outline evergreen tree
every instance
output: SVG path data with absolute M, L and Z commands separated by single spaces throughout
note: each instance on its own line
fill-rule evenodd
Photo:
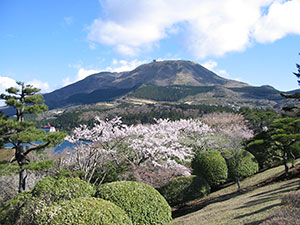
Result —
M 284 93 L 280 94 L 284 97 L 289 98 L 296 99 L 300 100 L 300 92 L 296 92 L 298 93 L 290 94 L 282 94 Z M 293 72 L 293 74 L 297 76 L 298 79 L 300 79 L 300 64 L 296 64 L 296 65 L 298 72 Z M 300 80 L 298 80 L 298 84 L 300 87 Z M 299 54 L 300 56 L 300 53 Z
M 283 118 L 275 120 L 272 123 L 269 131 L 271 135 L 271 139 L 274 146 L 276 148 L 281 151 L 281 156 L 283 160 L 283 163 L 285 167 L 285 172 L 287 176 L 288 174 L 289 168 L 287 162 L 288 164 L 288 158 L 291 156 L 294 161 L 295 157 L 292 151 L 293 150 L 292 145 L 299 141 L 300 141 L 300 119 L 288 118 Z
M 282 109 L 283 110 L 282 115 L 285 117 L 299 117 L 300 115 L 300 105 L 294 105 L 292 106 L 287 106 Z M 300 101 L 300 92 L 298 92 L 291 94 L 287 94 L 281 93 L 281 97 L 282 96 L 289 99 L 295 99 Z M 300 79 L 300 64 L 296 64 L 296 65 L 298 72 L 297 72 L 292 73 L 298 77 L 296 78 Z M 298 81 L 298 85 L 300 86 L 300 80 L 299 79 Z M 299 54 L 300 56 L 300 53 Z
M 5 91 L 9 94 L 1 94 L 0 98 L 5 100 L 6 105 L 12 107 L 16 110 L 16 119 L 0 118 L 0 142 L 4 144 L 10 143 L 15 151 L 15 155 L 11 162 L 17 162 L 19 167 L 19 186 L 18 191 L 20 193 L 26 190 L 26 181 L 27 175 L 26 170 L 26 166 L 30 161 L 28 157 L 29 152 L 40 151 L 53 144 L 58 144 L 62 142 L 65 136 L 64 132 L 46 133 L 44 130 L 36 128 L 34 123 L 26 121 L 24 119 L 25 114 L 37 114 L 45 111 L 49 108 L 44 103 L 43 96 L 37 93 L 41 90 L 30 85 L 26 85 L 22 82 L 17 82 L 18 88 L 12 87 Z

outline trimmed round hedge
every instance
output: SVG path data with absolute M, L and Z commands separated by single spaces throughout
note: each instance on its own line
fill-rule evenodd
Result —
M 119 224 L 126 225 L 133 225 L 130 219 L 127 215 L 121 208 L 110 202 L 102 199 L 89 197 L 90 198 L 78 198 L 67 201 L 60 202 L 59 204 L 54 204 L 43 211 L 38 215 L 36 220 L 33 224 L 46 225 L 55 225 L 59 224 L 70 225 L 76 224 L 77 225 L 96 224 L 103 225 Z
M 150 186 L 145 184 L 133 181 L 119 181 L 117 182 L 107 183 L 99 186 L 96 195 L 98 197 L 112 202 L 124 210 L 131 219 L 134 224 L 145 224 L 149 225 L 160 224 L 166 224 L 172 220 L 170 207 L 167 202 L 163 197 L 157 190 Z
M 210 186 L 214 187 L 219 185 L 225 182 L 228 176 L 228 170 L 226 162 L 219 151 L 207 151 L 205 152 L 200 152 L 195 155 L 192 161 L 192 166 L 194 174 L 198 176 L 202 177 L 208 182 Z
M 22 193 L 17 195 L 10 201 L 2 207 L 1 206 L 0 215 L 0 224 L 4 224 L 9 225 L 17 224 L 17 222 L 20 216 L 22 209 L 24 205 L 28 201 L 32 198 L 32 196 L 31 192 L 24 192 Z
M 47 177 L 38 182 L 34 188 L 32 192 L 25 192 L 17 195 L 14 199 L 9 202 L 1 209 L 0 218 L 0 224 L 32 224 L 36 216 L 48 206 L 53 203 L 80 197 L 89 197 L 95 195 L 95 188 L 90 184 L 77 178 L 70 178 L 62 177 L 57 179 L 52 177 Z
M 65 200 L 69 200 L 74 198 L 85 197 L 89 197 L 95 195 L 95 188 L 89 183 L 79 179 L 80 178 L 72 178 L 62 177 L 58 178 L 48 177 L 43 179 L 37 183 L 32 191 L 33 196 L 44 200 L 48 202 L 56 202 Z
M 226 162 L 228 167 L 228 176 L 231 178 L 239 177 L 243 178 L 251 176 L 255 174 L 259 169 L 258 163 L 257 162 L 254 156 L 249 152 L 245 150 L 240 150 L 235 158 L 233 155 L 230 151 L 223 152 L 225 153 Z M 239 160 L 237 168 L 236 167 L 237 160 Z
M 31 192 L 23 192 L 14 197 L 14 199 L 7 203 L 0 211 L 1 211 L 0 216 L 0 224 L 7 225 L 24 224 L 34 224 L 34 220 L 37 214 L 38 214 L 49 205 L 44 201 L 40 199 L 33 196 L 32 196 Z
M 183 176 L 177 177 L 171 180 L 168 184 L 159 189 L 160 192 L 171 206 L 175 206 L 195 199 L 203 197 L 209 194 L 211 189 L 207 181 L 204 179 L 200 177 L 193 175 L 189 176 Z

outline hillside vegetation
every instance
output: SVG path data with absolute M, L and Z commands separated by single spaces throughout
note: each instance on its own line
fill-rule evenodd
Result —
M 284 174 L 284 166 L 279 166 L 254 175 L 254 176 L 245 179 L 241 182 L 242 192 L 236 192 L 236 186 L 232 185 L 223 188 L 218 191 L 212 193 L 208 196 L 204 198 L 190 202 L 183 208 L 175 210 L 173 214 L 177 218 L 172 221 L 171 225 L 203 225 L 207 224 L 214 225 L 225 224 L 242 225 L 254 225 L 262 223 L 273 211 L 275 209 L 281 207 L 281 199 L 284 194 L 292 191 L 299 190 L 300 186 L 300 177 L 288 180 L 278 181 L 274 181 Z M 298 171 L 300 164 L 300 160 L 298 160 Z

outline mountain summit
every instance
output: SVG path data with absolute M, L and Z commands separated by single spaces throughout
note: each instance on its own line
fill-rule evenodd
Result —
M 223 78 L 213 72 L 194 62 L 181 60 L 169 60 L 165 61 L 154 61 L 150 63 L 142 65 L 131 71 L 117 73 L 105 72 L 90 75 L 84 79 L 52 92 L 44 95 L 45 100 L 50 109 L 72 105 L 88 104 L 106 101 L 110 101 L 125 95 L 137 98 L 150 99 L 158 101 L 172 101 L 212 104 L 229 103 L 246 101 L 253 105 L 261 105 L 274 107 L 282 98 L 277 90 L 269 86 L 253 87 L 245 83 L 240 82 Z

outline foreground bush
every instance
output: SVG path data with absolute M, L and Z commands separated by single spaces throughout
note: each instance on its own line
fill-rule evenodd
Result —
M 300 193 L 299 191 L 297 192 L 291 192 L 283 196 L 282 201 L 283 206 L 280 208 L 274 211 L 270 217 L 265 221 L 261 224 L 264 225 L 293 225 L 300 224 Z
M 104 225 L 118 224 L 127 225 L 131 225 L 132 223 L 126 213 L 120 208 L 114 204 L 108 201 L 101 199 L 95 198 L 89 197 L 91 198 L 78 198 L 52 205 L 39 214 L 34 224 L 39 225 L 55 225 L 59 224 L 70 225 L 76 224 L 77 225 L 95 224 Z
M 0 224 L 6 225 L 10 225 L 23 224 L 21 225 L 29 224 L 33 224 L 36 215 L 40 213 L 43 209 L 47 207 L 49 205 L 44 201 L 42 200 L 32 196 L 31 192 L 24 192 L 14 197 L 14 199 L 9 202 L 1 209 L 0 218 Z
M 206 180 L 200 177 L 193 175 L 191 176 L 181 176 L 173 179 L 166 185 L 161 188 L 160 187 L 160 192 L 171 206 L 175 206 L 195 199 L 203 197 L 209 194 L 210 192 L 210 187 Z
M 25 192 L 17 195 L 14 199 L 9 202 L 1 209 L 0 218 L 0 224 L 10 225 L 11 224 L 32 224 L 36 216 L 47 207 L 53 203 L 76 198 L 81 197 L 89 197 L 95 195 L 95 190 L 92 185 L 88 183 L 77 178 L 70 178 L 62 177 L 58 179 L 51 177 L 47 177 L 38 182 L 34 188 L 32 192 Z
M 148 185 L 142 183 L 131 181 L 122 181 L 118 182 L 107 183 L 100 186 L 97 191 L 96 196 L 114 203 L 118 206 L 124 210 L 131 219 L 134 224 L 145 224 L 149 225 L 154 224 L 166 224 L 172 220 L 170 207 L 167 202 L 159 192 L 152 187 Z
M 219 151 L 208 151 L 206 152 L 200 152 L 195 155 L 192 161 L 192 166 L 194 174 L 203 178 L 208 181 L 209 185 L 213 187 L 220 185 L 220 184 L 225 182 L 228 176 L 228 170 L 226 162 Z
M 235 158 L 230 151 L 226 151 L 225 154 L 226 161 L 228 168 L 228 177 L 233 178 L 238 177 L 243 178 L 251 176 L 258 172 L 259 168 L 258 164 L 254 156 L 249 152 L 245 150 L 241 150 L 236 154 L 238 154 Z M 239 160 L 239 161 L 237 165 L 237 160 Z
M 79 179 L 80 178 L 71 178 L 61 177 L 57 179 L 52 177 L 47 177 L 37 183 L 32 192 L 33 196 L 37 197 L 44 200 L 48 202 L 56 202 L 81 197 L 89 197 L 95 195 L 95 190 L 93 186 L 89 183 Z

